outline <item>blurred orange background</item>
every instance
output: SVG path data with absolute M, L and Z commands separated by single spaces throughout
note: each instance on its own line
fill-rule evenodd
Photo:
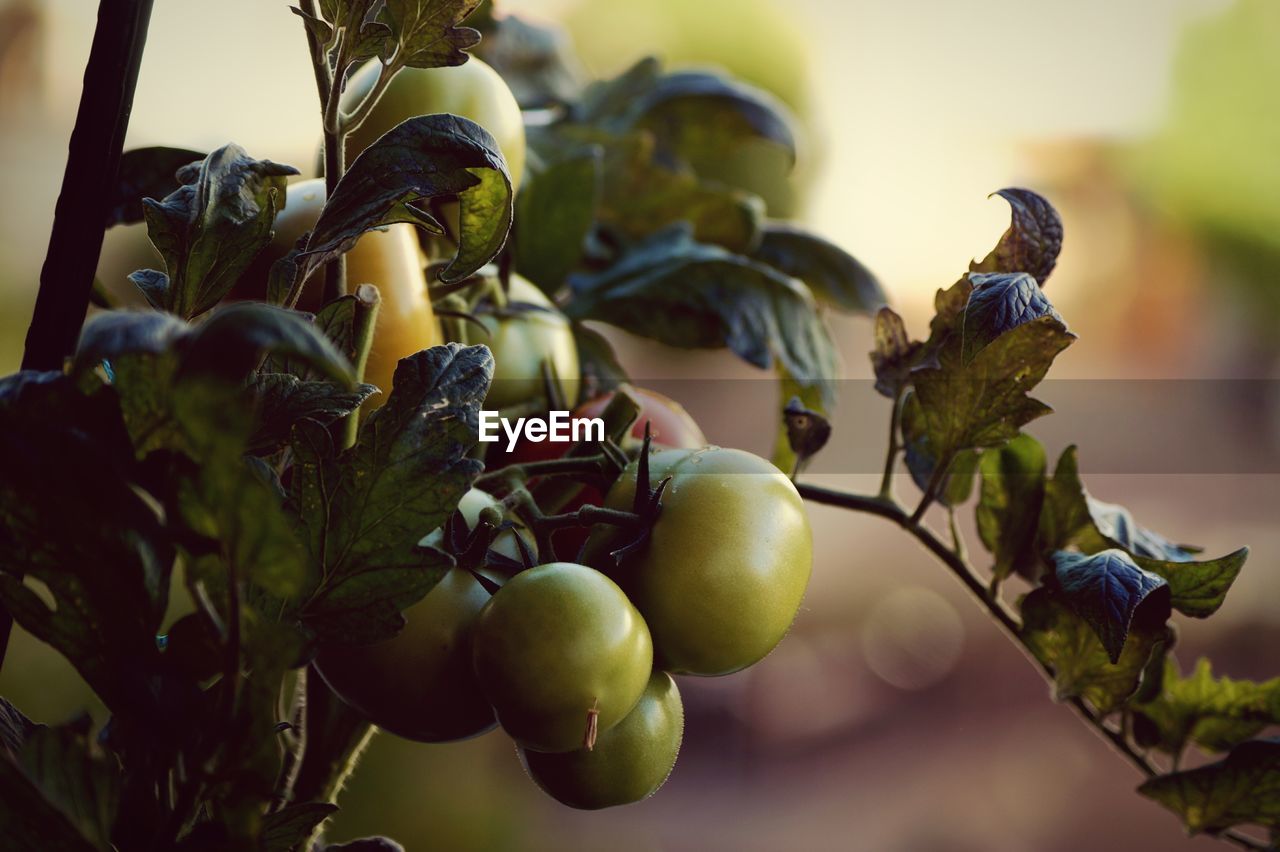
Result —
M 591 73 L 607 75 L 652 52 L 677 65 L 721 65 L 785 98 L 804 119 L 800 218 L 875 269 L 912 330 L 924 332 L 933 294 L 986 252 L 1008 224 L 1007 206 L 986 194 L 1008 185 L 1028 185 L 1052 199 L 1063 215 L 1067 242 L 1047 292 L 1081 340 L 1057 361 L 1055 379 L 1271 379 L 1280 368 L 1280 5 L 1271 0 L 1080 0 L 1072 4 L 984 0 L 651 0 L 510 0 L 501 10 L 565 25 Z M 1065 709 L 1054 706 L 1040 677 L 939 565 L 881 520 L 813 507 L 817 562 L 807 602 L 792 633 L 764 663 L 729 679 L 681 681 L 688 716 L 684 750 L 672 779 L 653 800 L 591 815 L 562 809 L 528 783 L 502 734 L 442 747 L 377 737 L 342 799 L 332 839 L 384 832 L 414 850 L 862 850 L 953 852 L 1212 849 L 1214 841 L 1185 839 L 1176 818 L 1132 792 L 1139 779 Z M 165 143 L 203 149 L 234 139 L 254 155 L 306 167 L 315 157 L 318 111 L 301 26 L 282 1 L 224 0 L 217 4 L 156 3 L 128 145 Z M 0 372 L 18 368 L 94 23 L 87 0 L 0 0 Z M 1280 527 L 1280 477 L 1273 473 L 1100 473 L 1086 480 L 1094 495 L 1128 505 L 1144 524 L 1218 554 L 1249 543 L 1254 557 L 1214 620 L 1182 624 L 1182 666 L 1207 653 L 1220 673 L 1263 679 L 1280 670 Z M 94 701 L 66 664 L 19 632 L 0 676 L 0 691 L 39 721 L 61 721 Z M 634 375 L 653 378 L 758 378 L 726 353 L 672 353 L 620 336 L 621 352 Z M 1197 441 L 1276 444 L 1276 398 L 1242 394 Z M 835 441 L 881 441 L 888 403 L 866 394 L 837 413 Z M 758 419 L 728 409 L 704 415 L 710 439 L 770 445 L 772 424 L 767 408 Z M 870 325 L 863 319 L 838 318 L 835 324 L 848 378 L 869 379 Z M 828 474 L 817 481 L 873 491 L 872 475 Z M 1064 407 L 1053 428 L 1071 434 L 1073 411 Z M 1152 433 L 1187 429 L 1181 421 L 1146 424 Z M 903 475 L 898 490 L 912 500 L 916 491 Z M 973 548 L 971 509 L 961 514 Z

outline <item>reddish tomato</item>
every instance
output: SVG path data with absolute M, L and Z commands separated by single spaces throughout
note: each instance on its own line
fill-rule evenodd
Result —
M 656 391 L 634 387 L 629 389 L 640 405 L 639 415 L 627 439 L 623 441 L 624 448 L 638 448 L 642 443 L 647 422 L 651 427 L 654 446 L 668 449 L 700 449 L 708 443 L 701 429 L 680 403 Z M 522 441 L 511 453 L 490 453 L 490 467 L 549 460 L 562 457 L 573 444 L 563 443 Z M 554 543 L 558 554 L 570 559 L 577 554 L 587 539 L 587 528 L 566 527 L 554 532 Z M 593 487 L 583 486 L 575 497 L 556 511 L 564 513 L 572 512 L 585 505 L 602 505 L 605 496 Z M 573 418 L 592 418 L 602 416 L 614 396 L 612 391 L 579 405 L 573 412 Z

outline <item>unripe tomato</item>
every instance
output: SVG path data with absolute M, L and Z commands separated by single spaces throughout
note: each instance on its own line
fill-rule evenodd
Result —
M 378 286 L 381 300 L 373 343 L 365 369 L 364 380 L 379 387 L 383 394 L 373 396 L 365 404 L 367 411 L 384 404 L 390 392 L 395 369 L 400 359 L 444 342 L 430 302 L 424 266 L 413 225 L 395 224 L 384 231 L 368 231 L 346 255 L 348 292 L 367 282 Z M 325 184 L 321 178 L 289 184 L 285 206 L 276 216 L 273 240 L 264 248 L 233 293 L 232 298 L 264 299 L 270 266 L 294 247 L 297 240 L 314 227 L 325 204 Z M 307 284 L 299 308 L 314 311 L 322 307 L 323 270 L 318 270 Z
M 486 401 L 486 408 L 501 410 L 530 407 L 545 411 L 547 404 L 542 366 L 547 361 L 556 376 L 558 389 L 566 404 L 572 405 L 576 400 L 579 384 L 579 363 L 576 345 L 569 321 L 537 287 L 518 275 L 511 275 L 508 295 L 510 307 L 478 315 L 490 336 L 475 341 L 486 343 L 492 351 L 495 363 L 493 379 Z M 517 303 L 532 305 L 536 309 L 521 309 Z
M 517 102 L 500 75 L 484 62 L 473 56 L 462 65 L 428 69 L 405 68 L 395 76 L 366 120 L 347 137 L 347 158 L 349 162 L 382 135 L 407 119 L 421 115 L 448 113 L 470 119 L 485 128 L 495 139 L 506 160 L 514 188 L 519 186 L 523 175 L 526 147 L 523 119 Z M 349 78 L 340 103 L 344 112 L 352 112 L 371 90 L 378 79 L 381 66 L 379 60 L 371 60 Z
M 617 547 L 619 532 L 613 527 L 596 526 L 583 559 L 614 577 L 646 619 L 652 633 L 657 667 L 678 674 L 723 675 L 745 668 L 765 657 L 789 630 L 803 598 L 812 567 L 812 538 L 802 499 L 788 477 L 767 461 L 744 451 L 711 447 L 699 450 L 664 450 L 649 456 L 651 483 L 670 477 L 648 545 L 616 566 L 608 553 Z M 632 508 L 638 465 L 633 461 L 610 490 L 604 505 L 617 509 Z
M 477 617 L 473 635 L 473 660 L 477 678 L 505 730 L 524 747 L 547 752 L 571 751 L 583 747 L 592 714 L 596 714 L 596 730 L 602 734 L 624 719 L 643 694 L 652 668 L 652 645 L 644 620 L 616 584 L 602 574 L 583 565 L 563 562 L 541 565 L 515 575 L 492 598 Z
M 470 668 L 470 636 L 476 616 L 491 596 L 466 570 L 454 568 L 419 602 L 404 613 L 408 624 L 394 639 L 368 646 L 327 645 L 321 650 L 314 665 L 338 696 L 373 724 L 402 737 L 423 742 L 442 742 L 474 736 L 494 728 L 497 721 Z
M 598 809 L 637 802 L 651 796 L 665 782 L 674 766 L 682 740 L 684 720 L 682 703 L 674 680 L 666 672 L 656 671 L 637 705 L 622 721 L 599 737 L 593 750 L 580 749 L 572 752 L 550 754 L 517 748 L 527 772 L 539 787 L 563 804 L 580 809 Z
M 484 697 L 472 669 L 470 636 L 475 617 L 491 596 L 467 571 L 452 568 L 424 598 L 404 613 L 407 623 L 402 632 L 388 641 L 367 646 L 325 645 L 314 665 L 335 693 L 372 723 L 399 736 L 423 742 L 443 742 L 478 735 L 497 725 L 493 710 Z M 484 492 L 472 488 L 461 500 L 458 508 L 473 528 L 485 507 L 497 507 L 497 502 Z M 501 534 L 492 547 L 499 552 L 519 559 L 514 535 L 529 535 L 518 527 Z

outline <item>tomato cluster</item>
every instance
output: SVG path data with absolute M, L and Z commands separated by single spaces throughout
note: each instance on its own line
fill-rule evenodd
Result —
M 460 560 L 424 598 L 405 612 L 406 626 L 393 640 L 366 646 L 327 644 L 319 650 L 314 667 L 338 697 L 375 725 L 412 740 L 441 743 L 480 735 L 500 725 L 512 737 L 529 776 L 550 795 L 573 808 L 600 808 L 642 800 L 663 784 L 674 764 L 683 736 L 683 707 L 673 675 L 729 674 L 760 660 L 780 641 L 798 611 L 812 565 L 810 533 L 800 498 L 788 478 L 769 463 L 746 452 L 709 447 L 699 426 L 678 403 L 652 390 L 630 389 L 640 416 L 615 449 L 634 458 L 605 494 L 603 482 L 561 491 L 555 510 L 566 515 L 591 504 L 629 512 L 656 496 L 637 492 L 638 482 L 665 483 L 657 511 L 647 513 L 641 534 L 634 526 L 561 526 L 541 542 L 575 561 L 558 561 L 547 551 L 536 565 L 538 537 L 507 502 L 478 489 L 464 495 L 457 515 L 472 535 L 482 523 L 499 526 L 481 562 Z M 516 273 L 499 285 L 492 274 L 476 286 L 466 306 L 473 343 L 485 343 L 493 351 L 495 370 L 485 407 L 516 415 L 538 414 L 581 397 L 579 356 L 571 323 L 542 291 Z M 422 241 L 408 224 L 364 234 L 346 256 L 349 289 L 366 282 L 378 285 L 381 303 L 364 378 L 384 391 L 365 405 L 385 402 L 398 361 L 448 338 L 433 307 L 425 269 L 450 236 Z M 499 76 L 474 57 L 463 66 L 398 74 L 365 124 L 348 139 L 350 158 L 410 115 L 447 111 L 474 119 L 493 133 L 518 184 L 526 155 L 520 111 Z M 270 270 L 317 222 L 326 198 L 323 180 L 295 181 L 276 217 L 274 238 L 243 277 L 231 299 L 264 299 Z M 523 443 L 511 452 L 490 450 L 490 469 L 562 457 L 569 444 Z M 343 108 L 353 110 L 372 85 L 377 70 L 372 65 L 351 76 Z M 111 292 L 122 282 L 115 265 L 138 266 L 134 257 L 113 258 L 109 251 L 99 274 Z M 602 417 L 614 396 L 606 393 L 576 407 L 574 418 Z M 311 287 L 299 307 L 318 311 L 320 287 Z M 444 546 L 444 529 L 425 536 L 423 545 Z

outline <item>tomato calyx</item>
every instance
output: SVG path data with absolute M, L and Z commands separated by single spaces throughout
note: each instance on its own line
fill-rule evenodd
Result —
M 646 422 L 643 443 L 638 460 L 636 489 L 631 512 L 641 520 L 632 537 L 623 540 L 622 545 L 609 552 L 616 564 L 620 565 L 626 557 L 641 550 L 649 541 L 653 527 L 662 511 L 662 496 L 672 477 L 667 477 L 660 481 L 656 487 L 651 487 L 651 482 L 649 461 L 652 441 L 652 432 L 650 424 Z

